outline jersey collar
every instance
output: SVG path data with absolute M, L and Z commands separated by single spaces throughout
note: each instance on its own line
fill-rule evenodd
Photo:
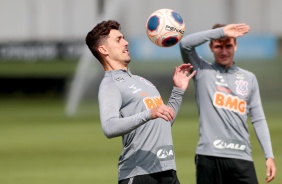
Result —
M 126 70 L 125 69 L 111 70 L 105 71 L 105 76 L 108 76 L 122 74 L 127 74 L 131 76 L 132 76 L 132 74 L 129 68 Z
M 238 67 L 237 67 L 235 62 L 233 62 L 233 65 L 231 67 L 227 68 L 224 67 L 220 65 L 215 62 L 211 64 L 216 68 L 216 69 L 220 71 L 220 73 L 226 73 L 231 72 L 232 73 L 238 70 Z

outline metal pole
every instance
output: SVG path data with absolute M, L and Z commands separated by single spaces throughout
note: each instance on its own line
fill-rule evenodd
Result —
M 236 11 L 235 13 L 235 8 L 236 2 L 233 0 L 228 0 L 226 1 L 227 5 L 227 23 L 234 23 L 236 18 L 235 15 Z
M 103 2 L 106 0 L 98 0 L 98 5 L 97 9 L 98 7 L 97 13 L 98 11 L 98 15 L 102 15 L 104 11 L 104 7 L 105 3 Z

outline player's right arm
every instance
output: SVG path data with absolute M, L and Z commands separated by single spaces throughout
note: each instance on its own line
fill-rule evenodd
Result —
M 149 110 L 137 113 L 131 116 L 126 117 L 122 117 L 120 110 L 122 107 L 122 97 L 119 88 L 114 84 L 113 80 L 104 80 L 101 84 L 99 90 L 98 96 L 100 112 L 100 119 L 102 127 L 104 133 L 107 138 L 111 138 L 121 136 L 126 134 L 137 128 L 145 123 L 151 119 L 151 111 Z
M 245 34 L 249 32 L 250 28 L 250 26 L 244 23 L 239 23 L 241 24 L 229 24 L 223 27 L 209 30 L 195 33 L 187 35 L 181 39 L 180 43 L 180 47 L 182 58 L 184 63 L 190 63 L 193 65 L 194 69 L 196 69 L 198 64 L 200 64 L 196 61 L 200 61 L 202 60 L 197 54 L 195 48 L 196 47 L 204 43 L 213 39 L 218 39 L 226 37 L 229 37 L 236 38 Z
M 224 33 L 226 36 L 227 37 L 236 38 L 240 36 L 242 36 L 250 31 L 250 26 L 244 23 L 240 23 L 242 24 L 231 24 L 227 25 L 222 29 L 224 29 Z
M 156 107 L 152 109 L 148 109 L 141 112 L 137 112 L 130 116 L 125 117 L 121 114 L 122 104 L 122 98 L 120 90 L 116 84 L 111 80 L 105 80 L 101 83 L 98 96 L 100 112 L 100 119 L 102 127 L 104 133 L 107 138 L 112 138 L 124 135 L 129 133 L 144 124 L 153 119 L 161 118 L 167 121 L 172 121 L 175 117 L 175 113 L 172 108 L 164 104 Z M 135 111 L 136 107 L 132 107 L 132 111 Z
M 180 44 L 179 44 L 182 57 L 184 63 L 190 63 L 192 64 L 194 69 L 197 70 L 202 60 L 203 61 L 204 61 L 197 53 L 195 48 L 200 45 L 204 44 L 204 43 L 213 39 L 217 39 L 225 37 L 224 30 L 223 28 L 219 28 L 215 29 L 199 32 L 187 35 L 181 39 Z

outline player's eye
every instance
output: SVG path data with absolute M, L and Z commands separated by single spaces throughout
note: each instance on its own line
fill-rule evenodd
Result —
M 117 38 L 117 42 L 119 42 L 125 37 L 121 36 Z

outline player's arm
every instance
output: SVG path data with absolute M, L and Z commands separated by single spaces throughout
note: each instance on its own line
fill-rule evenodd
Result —
M 260 119 L 262 120 L 254 120 L 253 122 L 252 120 L 255 131 L 257 137 L 263 150 L 266 160 L 266 181 L 267 183 L 274 179 L 274 178 L 276 174 L 276 167 L 274 161 L 274 157 L 272 151 L 271 141 L 270 139 L 269 130 L 266 122 L 265 119 Z M 253 114 L 256 114 L 256 112 L 253 112 Z M 255 109 L 254 111 L 256 111 Z M 260 111 L 259 109 L 258 111 Z
M 223 28 L 216 28 L 218 29 L 213 29 L 205 31 L 195 33 L 184 36 L 181 40 L 179 45 L 180 47 L 181 55 L 184 63 L 191 63 L 193 66 L 195 70 L 197 70 L 199 65 L 203 62 L 203 59 L 199 56 L 198 55 L 195 48 L 200 45 L 204 44 L 206 42 L 211 40 L 212 39 L 217 39 L 225 37 L 224 30 Z
M 172 108 L 166 105 L 161 105 L 152 109 L 149 109 L 133 115 L 132 116 L 124 117 L 120 113 L 122 103 L 122 99 L 120 91 L 116 85 L 112 81 L 108 81 L 108 82 L 101 85 L 99 91 L 98 100 L 99 98 L 100 118 L 101 122 L 103 131 L 107 138 L 111 138 L 121 136 L 127 134 L 142 125 L 153 119 L 161 118 L 169 122 L 173 120 L 175 116 L 175 112 Z
M 266 159 L 266 177 L 265 181 L 268 183 L 272 181 L 275 177 L 276 173 L 276 167 L 274 161 L 274 159 L 273 158 L 270 158 Z
M 190 75 L 189 73 L 193 68 L 194 67 L 190 64 L 182 64 L 174 69 L 173 77 L 172 77 L 174 85 L 170 98 L 169 98 L 167 106 L 172 108 L 175 114 L 174 118 L 173 116 L 173 121 L 171 121 L 171 124 L 173 124 L 175 118 L 180 108 L 182 101 L 184 93 L 188 87 L 190 79 L 196 74 L 196 71 L 193 71 Z
M 181 39 L 180 44 L 179 44 L 182 57 L 184 63 L 191 63 L 196 71 L 201 63 L 204 63 L 204 60 L 200 57 L 198 55 L 195 49 L 198 46 L 203 44 L 208 41 L 210 41 L 213 39 L 218 39 L 228 37 L 236 38 L 245 34 L 249 32 L 250 28 L 249 26 L 243 23 L 239 23 L 241 24 L 229 24 L 223 27 L 218 28 L 204 31 L 191 34 L 185 36 Z
M 249 107 L 250 105 L 250 113 L 251 121 L 253 124 L 256 135 L 263 150 L 266 160 L 266 173 L 267 179 L 266 177 L 266 182 L 269 182 L 274 179 L 274 178 L 276 174 L 276 169 L 274 161 L 274 157 L 272 149 L 271 140 L 268 126 L 265 117 L 263 109 L 261 102 L 258 83 L 257 82 L 256 77 L 254 77 L 254 87 L 252 91 L 252 98 L 251 96 Z
M 252 90 L 250 93 L 252 94 L 249 100 L 249 112 L 252 124 L 253 124 L 255 131 L 255 132 L 264 152 L 266 160 L 268 158 L 274 158 L 272 150 L 270 135 L 268 126 L 266 120 L 262 105 L 260 96 L 259 87 L 256 77 L 253 74 L 253 82 L 252 80 L 253 86 Z
M 245 35 L 243 34 L 247 34 L 250 30 L 250 26 L 244 23 L 239 23 L 241 24 L 231 24 L 227 25 L 222 29 L 224 29 L 224 33 L 226 37 L 236 38 Z
M 127 117 L 123 117 L 120 113 L 120 111 L 122 103 L 122 98 L 119 90 L 117 86 L 111 80 L 109 81 L 101 84 L 100 87 L 98 97 L 99 101 L 100 115 L 100 119 L 102 126 L 103 131 L 107 138 L 111 138 L 124 135 L 128 133 L 142 125 L 151 119 L 151 114 L 150 110 L 147 110 L 131 116 Z

